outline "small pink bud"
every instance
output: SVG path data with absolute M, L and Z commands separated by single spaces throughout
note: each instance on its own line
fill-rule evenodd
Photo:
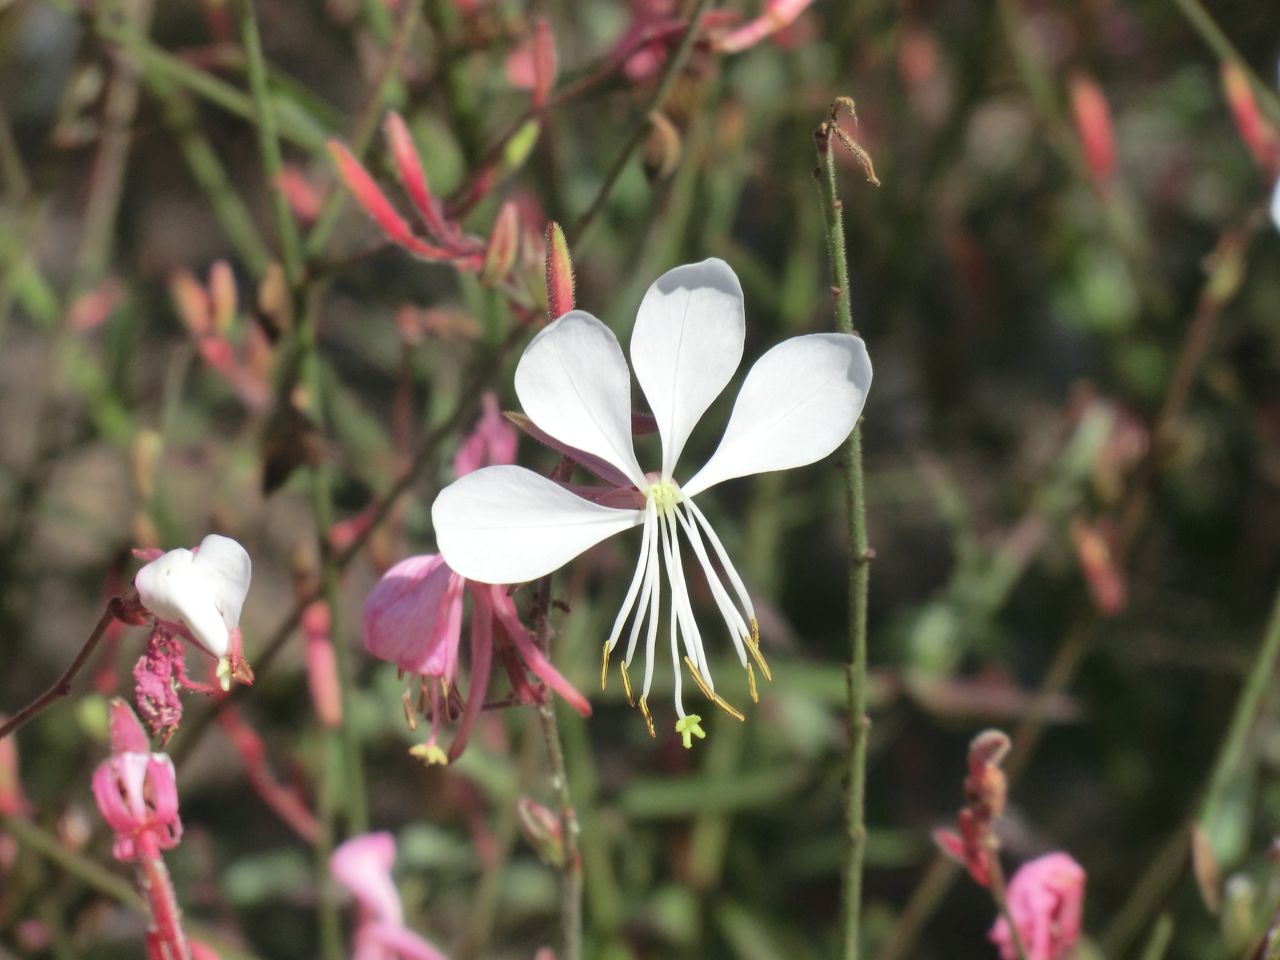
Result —
M 1075 122 L 1089 172 L 1099 189 L 1106 189 L 1113 177 L 1115 165 L 1115 142 L 1110 108 L 1100 87 L 1090 76 L 1078 72 L 1071 79 L 1071 98 Z
M 336 729 L 341 726 L 343 717 L 341 691 L 337 676 L 336 661 L 330 635 L 330 614 L 327 604 L 322 601 L 318 601 L 308 606 L 304 612 L 301 624 L 306 640 L 306 659 L 309 687 L 316 714 L 322 725 L 330 729 Z
M 519 826 L 524 837 L 547 865 L 560 869 L 565 865 L 565 845 L 559 817 L 546 807 L 527 797 L 522 796 L 517 799 L 516 809 Z
M 201 338 L 213 332 L 212 312 L 208 296 L 203 286 L 190 272 L 180 268 L 171 275 L 169 284 L 171 297 L 180 319 L 194 337 Z
M 481 282 L 487 285 L 493 285 L 507 276 L 514 265 L 519 243 L 519 221 L 515 204 L 509 201 L 501 207 L 489 239 L 481 272 Z
M 1114 616 L 1123 610 L 1127 601 L 1126 581 L 1117 566 L 1114 545 L 1114 531 L 1101 524 L 1087 522 L 1077 519 L 1072 525 L 1071 532 L 1081 570 L 1095 605 L 1104 616 Z
M 1224 60 L 1221 70 L 1221 82 L 1234 120 L 1241 137 L 1260 169 L 1269 176 L 1280 172 L 1280 136 L 1261 114 L 1248 78 L 1237 64 Z
M 812 0 L 768 0 L 761 16 L 743 25 L 719 40 L 715 45 L 717 50 L 727 53 L 736 53 L 755 45 L 768 36 L 790 25 L 811 4 Z
M 422 163 L 411 133 L 402 117 L 397 112 L 389 112 L 384 123 L 384 133 L 400 180 L 414 207 L 431 233 L 438 239 L 443 240 L 456 236 L 456 230 L 446 222 L 436 200 L 431 194 Z
M 211 266 L 209 272 L 209 300 L 212 311 L 213 327 L 217 333 L 225 335 L 230 331 L 235 321 L 237 309 L 237 293 L 233 271 L 226 260 L 217 260 Z
M 432 259 L 450 259 L 450 251 L 423 242 L 412 234 L 408 224 L 397 212 L 366 170 L 344 145 L 335 140 L 330 140 L 328 146 L 340 176 L 346 186 L 366 213 L 392 242 L 417 255 Z
M 286 164 L 281 171 L 277 183 L 280 190 L 296 218 L 304 224 L 314 223 L 322 210 L 323 204 L 319 193 L 299 168 L 291 164 Z
M 544 237 L 545 251 L 545 278 L 548 307 L 548 320 L 555 320 L 574 308 L 575 279 L 567 241 L 560 225 L 553 221 L 548 223 Z
M 85 293 L 75 300 L 68 312 L 68 324 L 71 329 L 78 332 L 86 332 L 96 328 L 109 319 L 123 300 L 126 292 L 124 285 L 113 277 L 108 277 L 91 290 Z
M 508 81 L 513 87 L 530 90 L 533 107 L 538 108 L 545 106 L 554 83 L 558 69 L 558 58 L 554 40 L 549 23 L 545 17 L 538 17 L 535 22 L 533 33 L 511 52 L 506 61 L 506 72 Z
M 454 474 L 459 477 L 486 466 L 510 464 L 514 463 L 518 444 L 517 429 L 502 415 L 496 395 L 488 391 L 482 398 L 483 413 L 479 421 L 460 446 L 453 462 Z
M 15 816 L 24 814 L 28 806 L 21 787 L 20 772 L 16 741 L 16 737 L 8 736 L 0 740 L 0 815 Z M 6 719 L 1 714 L 0 720 Z

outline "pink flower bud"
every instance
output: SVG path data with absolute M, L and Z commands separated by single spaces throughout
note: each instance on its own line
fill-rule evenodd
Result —
M 301 624 L 306 640 L 306 660 L 310 693 L 317 716 L 323 726 L 332 729 L 340 728 L 343 718 L 341 691 L 337 676 L 336 661 L 330 635 L 330 613 L 327 605 L 321 600 L 308 606 L 303 615 Z
M 562 868 L 565 860 L 565 846 L 559 817 L 546 807 L 527 797 L 522 796 L 517 799 L 516 812 L 521 833 L 546 864 L 556 868 Z
M 448 259 L 452 256 L 448 250 L 428 244 L 414 236 L 407 223 L 397 212 L 366 170 L 344 145 L 335 140 L 330 140 L 328 145 L 341 179 L 363 209 L 390 241 L 417 255 L 430 259 Z
M 545 278 L 549 320 L 555 320 L 574 308 L 575 279 L 567 241 L 560 225 L 554 221 L 548 223 L 545 234 Z
M 1010 881 L 1007 893 L 1009 911 L 1025 948 L 1027 960 L 1061 960 L 1073 954 L 1081 933 L 1084 891 L 1086 875 L 1082 867 L 1066 853 L 1055 852 L 1024 864 Z M 1008 923 L 1001 916 L 988 935 L 1000 952 L 1002 960 L 1017 960 L 1018 955 Z
M 514 463 L 518 444 L 518 434 L 515 428 L 501 412 L 496 396 L 488 391 L 482 398 L 483 413 L 479 421 L 460 446 L 453 461 L 455 476 L 462 476 L 486 466 Z
M 11 816 L 23 815 L 27 810 L 28 806 L 21 787 L 20 772 L 16 741 L 16 737 L 8 736 L 0 740 L 0 815 Z M 5 718 L 0 714 L 0 721 Z
M 235 321 L 237 310 L 237 293 L 233 271 L 225 260 L 218 260 L 211 265 L 209 271 L 209 300 L 212 311 L 213 325 L 215 331 L 224 335 L 230 331 Z
M 1071 532 L 1081 570 L 1095 605 L 1104 616 L 1114 616 L 1123 610 L 1127 601 L 1127 589 L 1125 580 L 1117 565 L 1114 544 L 1114 531 L 1106 526 L 1077 519 L 1072 525 Z
M 743 25 L 719 40 L 715 46 L 720 52 L 731 53 L 739 52 L 757 44 L 766 37 L 790 25 L 810 4 L 813 0 L 768 0 L 761 16 Z
M 487 285 L 492 285 L 499 282 L 509 274 L 514 265 L 519 243 L 519 222 L 516 205 L 508 200 L 500 209 L 487 246 L 481 273 L 481 282 Z
M 1071 79 L 1071 96 L 1074 119 L 1090 175 L 1099 189 L 1106 189 L 1113 177 L 1115 165 L 1115 143 L 1110 109 L 1101 88 L 1089 75 L 1078 73 Z
M 1221 68 L 1221 83 L 1235 123 L 1241 137 L 1260 169 L 1269 176 L 1280 173 L 1280 135 L 1261 114 L 1248 78 L 1238 65 L 1229 61 L 1224 61 Z
M 456 238 L 457 230 L 446 221 L 435 198 L 431 194 L 421 160 L 411 134 L 403 118 L 397 112 L 389 112 L 384 123 L 384 132 L 398 176 L 415 209 L 430 232 L 440 240 Z
M 172 274 L 169 281 L 170 295 L 179 317 L 192 335 L 197 338 L 203 337 L 213 332 L 212 312 L 208 296 L 202 284 L 188 270 L 180 269 Z
M 182 834 L 174 767 L 167 755 L 125 751 L 114 755 L 97 767 L 92 782 L 96 802 L 104 819 L 115 833 L 113 856 L 124 862 L 156 858 L 159 852 L 176 846 Z
M 554 83 L 558 69 L 558 58 L 555 43 L 546 17 L 538 17 L 535 22 L 533 33 L 511 52 L 506 61 L 506 73 L 508 81 L 514 88 L 531 90 L 533 107 L 538 108 L 545 106 Z
M 305 175 L 296 165 L 286 164 L 281 171 L 277 181 L 277 185 L 296 218 L 304 224 L 314 223 L 322 209 L 323 203 L 318 192 Z
M 87 332 L 96 328 L 109 319 L 123 300 L 126 292 L 124 285 L 118 280 L 109 276 L 91 290 L 78 297 L 70 307 L 67 318 L 69 327 L 76 332 Z

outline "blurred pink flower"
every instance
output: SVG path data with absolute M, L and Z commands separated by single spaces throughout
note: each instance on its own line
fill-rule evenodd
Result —
M 527 36 L 508 55 L 505 67 L 508 82 L 515 88 L 531 90 L 533 107 L 540 108 L 546 104 L 558 71 L 558 60 L 555 42 L 546 17 L 539 17 L 535 20 L 533 32 Z
M 1110 108 L 1102 89 L 1092 77 L 1084 73 L 1076 73 L 1071 80 L 1071 97 L 1074 120 L 1088 170 L 1098 190 L 1106 190 L 1114 175 L 1115 169 L 1115 135 Z
M 113 754 L 97 768 L 92 779 L 92 787 L 101 815 L 115 833 L 113 854 L 119 861 L 130 862 L 158 858 L 160 851 L 175 847 L 182 834 L 174 767 L 167 754 L 149 752 L 145 732 L 124 701 L 114 700 L 111 710 L 111 735 Z
M 715 45 L 717 50 L 727 53 L 736 53 L 755 45 L 768 36 L 790 25 L 810 4 L 813 0 L 767 0 L 761 16 L 744 24 L 718 40 Z
M 502 413 L 496 395 L 488 391 L 482 398 L 482 416 L 469 435 L 464 439 L 455 456 L 453 466 L 455 475 L 461 476 L 486 466 L 497 464 L 509 464 L 515 462 L 518 434 L 515 428 Z
M 1086 876 L 1082 867 L 1067 853 L 1055 852 L 1024 864 L 1011 879 L 1007 893 L 1009 910 L 1026 951 L 1027 960 L 1061 960 L 1072 953 L 1080 937 Z M 999 950 L 1002 960 L 1017 960 L 1017 953 L 1008 923 L 1001 916 L 991 930 L 989 937 Z
M 425 940 L 405 927 L 402 904 L 391 875 L 395 859 L 394 840 L 390 833 L 380 832 L 353 837 L 335 849 L 330 859 L 330 870 L 333 877 L 351 893 L 358 905 L 358 923 L 353 937 L 352 960 L 445 960 L 444 954 Z

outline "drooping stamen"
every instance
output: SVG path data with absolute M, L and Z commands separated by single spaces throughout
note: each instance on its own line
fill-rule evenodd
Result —
M 635 702 L 633 697 L 631 684 L 627 670 L 626 663 L 622 662 L 620 665 L 620 671 L 625 695 L 629 706 L 634 706 Z
M 686 657 L 685 662 L 695 682 L 706 697 L 728 714 L 741 721 L 745 721 L 745 716 L 714 691 L 709 686 L 691 659 Z
M 656 550 L 656 510 L 651 516 L 647 508 L 645 523 L 647 553 L 638 563 L 643 563 L 645 572 L 640 596 L 630 632 L 625 660 L 626 665 L 630 664 L 634 656 L 640 631 L 645 621 L 647 604 L 652 609 L 652 592 L 658 574 Z
M 646 505 L 646 514 L 643 528 L 641 549 L 635 572 L 605 645 L 604 660 L 602 671 L 601 689 L 605 689 L 609 656 L 616 645 L 626 621 L 632 610 L 648 567 L 649 543 L 653 530 L 651 515 L 657 515 L 653 502 L 649 500 Z
M 677 656 L 674 627 L 678 624 L 686 653 L 701 665 L 708 678 L 711 674 L 706 663 L 705 652 L 689 600 L 674 522 L 669 514 L 660 517 L 664 556 L 666 560 L 668 583 L 672 593 L 673 657 Z M 677 673 L 679 668 L 677 661 L 674 665 Z
M 745 664 L 747 672 L 749 692 L 753 703 L 759 703 L 759 697 L 754 670 L 751 663 L 749 662 Z
M 648 632 L 646 643 L 646 657 L 644 681 L 641 701 L 645 703 L 650 692 L 655 664 L 656 643 L 659 623 L 659 614 L 661 594 L 661 577 L 657 576 L 658 568 L 658 532 L 655 528 L 654 534 L 651 538 L 649 564 L 654 576 L 651 584 Z
M 656 739 L 656 729 L 648 706 L 646 697 L 642 697 L 639 701 L 639 706 L 650 736 Z
M 680 618 L 678 590 L 674 581 L 671 553 L 664 524 L 663 535 L 663 546 L 666 558 L 669 585 L 671 589 L 671 597 L 669 617 L 670 637 L 670 645 L 673 669 L 674 693 L 674 702 L 678 717 L 682 719 L 686 716 L 682 702 L 682 684 L 679 667 L 679 628 Z
M 753 617 L 751 621 L 751 635 L 744 640 L 753 658 L 760 667 L 767 681 L 772 681 L 771 671 L 768 666 L 759 647 L 759 632 L 758 621 Z
M 724 570 L 735 590 L 748 619 L 754 621 L 756 617 L 749 595 L 741 578 L 732 563 L 723 545 L 708 520 L 691 498 L 682 495 L 682 502 L 686 504 L 702 528 L 711 544 Z
M 717 606 L 729 630 L 741 663 L 744 667 L 748 665 L 747 654 L 742 641 L 749 633 L 745 621 L 734 605 L 722 583 L 719 574 L 714 568 L 710 561 L 695 523 L 678 510 L 676 514 L 699 561 Z
M 416 716 L 416 712 L 414 711 L 409 690 L 407 688 L 403 691 L 402 700 L 406 723 L 411 731 L 416 731 L 417 723 Z

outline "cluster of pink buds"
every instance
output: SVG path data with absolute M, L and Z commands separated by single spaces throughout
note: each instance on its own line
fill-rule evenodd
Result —
M 478 238 L 465 235 L 457 224 L 447 218 L 439 201 L 431 193 L 421 159 L 408 126 L 399 114 L 392 112 L 385 118 L 384 131 L 390 155 L 404 190 L 420 221 L 422 232 L 415 231 L 398 212 L 367 170 L 343 143 L 330 139 L 328 146 L 342 181 L 361 207 L 390 241 L 423 260 L 450 263 L 463 270 L 479 273 L 485 266 L 488 245 Z
M 207 286 L 184 268 L 171 275 L 170 290 L 175 308 L 194 341 L 204 361 L 227 382 L 246 405 L 255 410 L 264 409 L 271 398 L 270 379 L 273 360 L 272 348 L 263 330 L 255 323 L 243 324 L 243 341 L 237 346 L 228 338 L 237 324 L 238 308 L 237 292 L 232 270 L 226 262 L 219 260 L 210 267 Z
M 936 830 L 933 837 L 941 849 L 966 867 L 976 883 L 984 887 L 991 886 L 992 860 L 997 854 L 998 843 L 994 831 L 995 822 L 1003 815 L 1007 794 L 1007 781 L 1001 765 L 1011 746 L 1008 736 L 999 730 L 991 729 L 978 734 L 970 744 L 968 756 L 968 773 L 963 786 L 966 803 L 956 817 L 956 831 Z
M 140 885 L 150 907 L 151 925 L 146 936 L 149 960 L 177 960 L 191 956 L 180 922 L 180 912 L 161 853 L 178 845 L 182 832 L 174 766 L 166 754 L 151 752 L 145 731 L 126 703 L 116 698 L 110 706 L 110 736 L 112 755 L 97 768 L 92 779 L 93 794 L 102 816 L 114 833 L 113 856 L 122 862 L 134 864 L 139 871 Z

